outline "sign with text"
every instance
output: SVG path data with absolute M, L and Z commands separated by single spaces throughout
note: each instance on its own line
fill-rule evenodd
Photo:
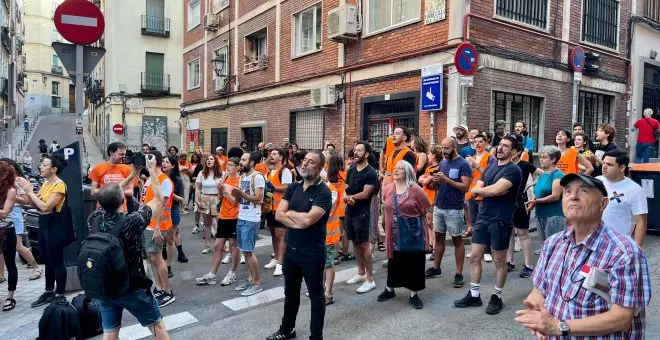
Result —
M 446 0 L 425 0 L 425 24 L 430 24 L 441 21 L 446 19 Z
M 421 90 L 421 111 L 430 111 L 432 110 L 437 111 L 442 110 L 443 90 L 443 64 L 439 63 L 422 67 Z

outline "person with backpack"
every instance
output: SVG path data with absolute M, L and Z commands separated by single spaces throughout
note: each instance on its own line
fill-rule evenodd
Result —
M 275 269 L 273 275 L 278 276 L 283 275 L 282 266 L 284 259 L 284 254 L 285 250 L 284 239 L 286 228 L 283 224 L 275 219 L 275 213 L 284 194 L 289 185 L 293 182 L 293 178 L 291 170 L 283 163 L 286 158 L 286 152 L 282 149 L 276 148 L 270 151 L 269 160 L 272 170 L 268 173 L 267 180 L 273 185 L 274 189 L 272 195 L 264 196 L 264 201 L 262 205 L 262 212 L 266 217 L 266 221 L 271 233 L 273 250 L 276 256 L 270 262 L 263 267 L 266 269 Z
M 141 205 L 131 197 L 126 197 L 123 192 L 129 188 L 140 173 L 140 168 L 132 166 L 130 176 L 119 184 L 115 183 L 108 184 L 99 190 L 98 197 L 100 208 L 90 214 L 87 221 L 90 234 L 82 244 L 78 260 L 78 272 L 81 284 L 87 296 L 93 299 L 99 309 L 105 339 L 118 339 L 124 309 L 128 310 L 143 326 L 148 328 L 155 339 L 169 339 L 156 298 L 150 290 L 152 282 L 146 275 L 143 265 L 141 247 L 143 233 L 152 219 L 160 214 L 165 204 L 165 199 L 160 181 L 151 181 L 149 186 L 152 197 L 147 203 Z M 158 178 L 156 156 L 146 155 L 146 166 L 151 178 Z M 128 214 L 123 213 L 124 200 L 128 200 L 127 204 L 132 206 L 130 210 L 135 212 Z
M 44 157 L 40 167 L 40 176 L 46 179 L 36 195 L 33 191 L 32 183 L 23 178 L 17 178 L 17 183 L 26 193 L 32 206 L 36 207 L 39 213 L 39 232 L 38 239 L 39 247 L 45 266 L 45 276 L 46 290 L 37 300 L 32 303 L 32 308 L 44 305 L 59 299 L 63 299 L 67 280 L 67 273 L 64 264 L 64 248 L 75 240 L 71 212 L 66 199 L 67 193 L 67 187 L 63 180 L 58 177 L 67 165 L 67 162 L 62 154 L 50 154 Z

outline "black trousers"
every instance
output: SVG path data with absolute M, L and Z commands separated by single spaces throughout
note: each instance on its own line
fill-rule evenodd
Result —
M 45 231 L 44 233 L 41 227 L 38 236 L 39 249 L 42 260 L 45 265 L 45 273 L 46 291 L 54 291 L 58 294 L 64 294 L 67 277 L 66 269 L 64 265 L 64 248 L 50 243 Z
M 5 233 L 4 238 L 4 244 L 0 244 L 3 250 L 3 256 L 5 264 L 7 268 L 8 274 L 8 291 L 11 292 L 15 291 L 17 286 L 18 274 L 15 257 L 16 259 L 17 245 L 17 238 L 14 227 L 9 227 L 11 228 L 6 228 L 0 231 Z
M 284 259 L 283 270 L 285 285 L 284 314 L 281 327 L 284 330 L 289 331 L 295 328 L 296 317 L 300 306 L 300 294 L 302 279 L 304 278 L 308 289 L 311 306 L 310 339 L 322 339 L 325 313 L 325 301 L 323 281 L 325 262 L 325 255 L 324 250 L 315 250 L 301 249 L 287 246 Z

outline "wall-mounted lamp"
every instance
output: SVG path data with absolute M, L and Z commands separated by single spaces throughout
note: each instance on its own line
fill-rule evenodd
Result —
M 657 51 L 653 50 L 651 50 L 650 53 L 650 58 L 652 59 L 656 59 L 657 55 Z

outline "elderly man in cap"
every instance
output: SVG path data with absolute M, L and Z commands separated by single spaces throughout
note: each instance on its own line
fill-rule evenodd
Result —
M 225 154 L 225 149 L 221 146 L 217 146 L 215 150 L 216 156 L 216 158 L 220 167 L 220 170 L 224 172 L 226 168 L 228 162 L 228 158 Z
M 453 131 L 455 135 L 457 143 L 456 149 L 457 153 L 459 153 L 460 155 L 461 150 L 466 147 L 470 147 L 470 142 L 468 138 L 468 136 L 469 128 L 464 124 L 459 125 L 461 126 L 454 127 Z
M 565 231 L 553 235 L 545 241 L 541 255 L 532 277 L 534 288 L 524 302 L 526 309 L 517 311 L 516 322 L 527 327 L 534 336 L 558 338 L 571 337 L 596 337 L 600 339 L 645 339 L 645 309 L 651 298 L 651 286 L 647 261 L 642 249 L 630 238 L 602 222 L 603 213 L 609 202 L 607 191 L 602 181 L 588 175 L 568 174 L 560 182 L 563 191 L 562 206 L 566 219 L 572 223 Z

